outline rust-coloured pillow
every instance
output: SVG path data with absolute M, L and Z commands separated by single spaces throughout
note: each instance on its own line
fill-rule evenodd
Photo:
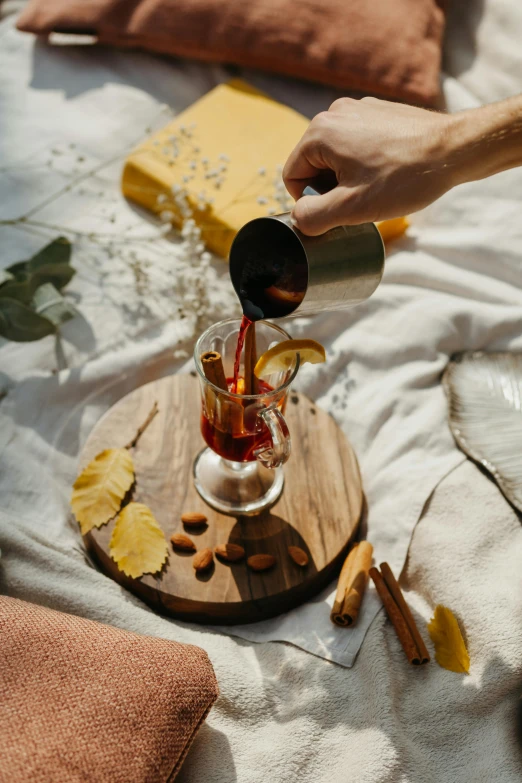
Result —
M 95 783 L 163 783 L 174 778 L 193 738 L 217 696 L 217 685 L 212 667 L 205 652 L 199 648 L 157 638 L 146 637 L 0 595 L 0 782 L 5 783 L 69 783 L 74 780 Z
M 38 34 L 54 32 L 86 33 L 96 35 L 100 43 L 142 48 L 172 55 L 238 64 L 317 81 L 341 88 L 375 94 L 420 104 L 434 105 L 439 93 L 439 73 L 444 22 L 443 0 L 30 0 L 18 21 L 18 29 Z

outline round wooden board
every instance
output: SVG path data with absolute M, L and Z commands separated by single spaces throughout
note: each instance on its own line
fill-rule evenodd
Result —
M 156 401 L 160 410 L 132 452 L 137 478 L 133 499 L 150 507 L 168 539 L 176 532 L 186 532 L 194 541 L 198 550 L 228 542 L 240 543 L 245 549 L 247 557 L 256 553 L 273 553 L 278 561 L 270 571 L 252 572 L 245 561 L 230 565 L 216 560 L 212 571 L 197 577 L 192 566 L 192 555 L 177 554 L 169 543 L 169 559 L 161 573 L 134 579 L 126 577 L 110 557 L 109 547 L 114 521 L 85 535 L 85 541 L 89 550 L 105 572 L 158 611 L 197 622 L 233 624 L 258 621 L 288 610 L 311 598 L 338 574 L 363 508 L 363 491 L 356 457 L 344 435 L 332 418 L 303 395 L 290 392 L 286 414 L 292 438 L 292 454 L 285 468 L 285 485 L 282 496 L 271 509 L 257 516 L 235 518 L 221 514 L 206 505 L 194 488 L 192 474 L 193 459 L 205 445 L 200 432 L 200 395 L 198 381 L 188 374 L 167 377 L 138 388 L 115 404 L 95 426 L 82 453 L 80 469 L 105 448 L 122 446 L 132 438 Z M 204 512 L 209 524 L 197 534 L 184 529 L 180 517 L 183 512 Z M 287 553 L 288 545 L 298 545 L 308 553 L 311 562 L 304 569 L 296 565 Z

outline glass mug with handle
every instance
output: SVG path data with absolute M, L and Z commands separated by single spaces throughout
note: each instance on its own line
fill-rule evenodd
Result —
M 241 515 L 255 514 L 274 504 L 282 492 L 284 480 L 282 466 L 290 456 L 291 444 L 290 434 L 284 416 L 288 393 L 299 367 L 299 358 L 287 369 L 260 380 L 258 394 L 244 394 L 231 391 L 234 372 L 234 363 L 241 319 L 229 319 L 210 326 L 196 342 L 194 357 L 201 388 L 201 431 L 207 446 L 196 458 L 193 470 L 196 489 L 209 505 L 226 514 Z M 257 322 L 256 327 L 256 343 L 259 356 L 275 344 L 289 339 L 289 335 L 280 327 L 267 322 Z M 211 351 L 218 352 L 221 356 L 229 391 L 219 388 L 206 377 L 201 357 Z M 242 391 L 240 380 L 238 392 Z M 240 368 L 240 379 L 244 374 Z

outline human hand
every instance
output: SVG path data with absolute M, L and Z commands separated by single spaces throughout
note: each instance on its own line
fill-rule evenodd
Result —
M 343 98 L 334 102 L 328 111 L 317 115 L 288 159 L 282 176 L 288 191 L 297 201 L 292 214 L 298 228 L 307 235 L 318 235 L 333 227 L 387 219 L 411 213 L 425 207 L 463 179 L 453 147 L 453 128 L 459 115 L 444 114 L 372 98 L 355 99 Z M 300 197 L 307 184 L 321 191 L 322 195 Z

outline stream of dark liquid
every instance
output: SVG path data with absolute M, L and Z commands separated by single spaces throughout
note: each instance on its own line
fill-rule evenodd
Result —
M 308 282 L 308 267 L 302 249 L 293 236 L 284 233 L 278 245 L 277 252 L 253 252 L 247 258 L 242 267 L 239 285 L 236 289 L 239 296 L 243 312 L 238 338 L 235 357 L 233 379 L 231 391 L 237 393 L 241 355 L 243 350 L 247 330 L 250 325 L 264 318 L 279 318 L 291 314 L 303 300 Z
M 234 363 L 234 367 L 231 391 L 237 393 L 240 365 L 241 355 L 243 348 L 247 329 L 253 322 L 245 315 L 243 315 L 239 330 Z
M 270 268 L 265 264 L 253 272 L 247 268 L 240 292 L 240 297 L 243 313 L 237 340 L 232 377 L 227 378 L 229 392 L 238 393 L 241 358 L 244 348 L 247 329 L 265 317 L 279 317 L 289 314 L 302 301 L 306 284 L 302 267 L 272 264 Z M 270 436 L 266 425 L 262 423 L 254 428 L 246 426 L 246 420 L 236 411 L 236 425 L 229 419 L 223 427 L 223 421 L 210 421 L 203 412 L 201 425 L 203 437 L 209 446 L 222 457 L 233 461 L 242 462 L 255 460 L 255 454 L 265 441 L 270 442 Z M 258 380 L 259 394 L 267 394 L 273 391 L 272 387 L 263 380 Z M 241 401 L 242 407 L 249 403 Z

